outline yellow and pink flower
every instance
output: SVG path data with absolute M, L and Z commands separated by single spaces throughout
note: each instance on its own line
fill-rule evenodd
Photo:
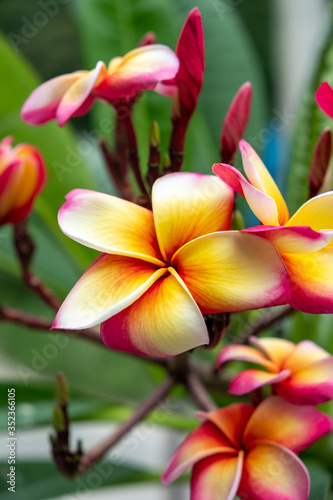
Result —
M 33 125 L 40 125 L 56 118 L 59 127 L 65 125 L 71 117 L 85 114 L 91 107 L 96 99 L 104 100 L 112 104 L 116 101 L 122 99 L 128 100 L 144 90 L 154 90 L 160 82 L 174 77 L 179 69 L 179 60 L 175 53 L 167 46 L 156 44 L 151 44 L 136 48 L 128 53 L 123 57 L 116 57 L 111 60 L 107 69 L 103 62 L 98 62 L 94 70 L 88 71 L 78 71 L 51 79 L 35 89 L 25 102 L 20 115 L 24 121 Z
M 191 433 L 177 450 L 162 478 L 165 484 L 171 483 L 192 466 L 191 493 L 191 500 L 233 500 L 237 494 L 240 498 L 255 500 L 307 500 L 309 495 L 309 476 L 306 468 L 296 454 L 303 450 L 332 430 L 332 421 L 329 417 L 310 406 L 295 406 L 277 396 L 272 396 L 256 407 L 241 403 L 207 413 L 199 412 L 198 416 L 203 422 L 200 427 Z
M 242 140 L 240 145 L 245 173 L 249 179 L 249 183 L 239 171 L 230 165 L 222 164 L 215 164 L 213 170 L 216 175 L 246 199 L 251 209 L 263 225 L 247 229 L 245 232 L 254 234 L 272 242 L 283 259 L 290 277 L 292 294 L 290 304 L 296 309 L 311 313 L 333 313 L 333 241 L 333 192 L 327 192 L 310 199 L 291 217 L 285 202 L 277 186 L 262 161 L 250 145 Z
M 218 355 L 218 368 L 227 361 L 240 360 L 256 364 L 263 368 L 246 369 L 234 378 L 230 385 L 229 392 L 238 395 L 242 395 L 268 384 L 272 384 L 274 392 L 291 403 L 298 405 L 317 405 L 333 399 L 333 357 L 327 352 L 311 341 L 305 340 L 296 345 L 288 340 L 272 338 L 262 338 L 250 337 L 250 343 L 255 347 L 240 345 L 232 345 L 225 347 Z
M 46 169 L 43 157 L 36 147 L 26 143 L 22 143 L 12 148 L 13 138 L 9 136 L 0 141 L 0 225 L 20 222 L 27 217 L 32 208 L 35 199 L 42 189 L 45 183 L 46 177 Z
M 59 224 L 64 233 L 73 239 L 87 246 L 103 252 L 85 273 L 70 293 L 57 314 L 53 328 L 82 329 L 102 323 L 101 333 L 104 344 L 113 349 L 155 356 L 171 356 L 210 342 L 203 314 L 225 311 L 238 311 L 272 306 L 288 302 L 290 295 L 288 275 L 282 260 L 271 243 L 254 235 L 230 230 L 234 191 L 216 177 L 190 173 L 174 173 L 157 180 L 153 187 L 152 198 L 153 212 L 129 202 L 105 194 L 82 190 L 73 190 L 67 197 L 67 201 L 59 213 Z

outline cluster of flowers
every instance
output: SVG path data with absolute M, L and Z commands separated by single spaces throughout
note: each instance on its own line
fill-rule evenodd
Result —
M 101 252 L 67 297 L 56 316 L 53 328 L 82 329 L 101 324 L 101 335 L 105 344 L 112 349 L 153 356 L 170 357 L 210 342 L 203 314 L 234 312 L 288 304 L 298 310 L 317 314 L 333 312 L 333 192 L 325 192 L 310 199 L 291 218 L 283 197 L 262 161 L 250 145 L 242 139 L 239 144 L 247 180 L 233 166 L 222 163 L 213 165 L 214 176 L 176 172 L 157 179 L 152 190 L 152 211 L 131 202 L 96 192 L 78 189 L 70 192 L 59 214 L 59 223 L 63 232 L 74 240 Z M 193 465 L 192 500 L 232 500 L 236 494 L 243 500 L 307 500 L 309 490 L 309 479 L 306 469 L 295 454 L 332 429 L 332 420 L 311 406 L 333 399 L 333 358 L 311 342 L 305 341 L 296 346 L 289 341 L 274 339 L 252 339 L 256 348 L 245 346 L 228 346 L 219 355 L 218 365 L 234 359 L 249 361 L 267 370 L 249 369 L 237 376 L 229 388 L 232 393 L 241 395 L 272 383 L 275 393 L 256 407 L 241 403 L 199 416 L 204 423 L 189 436 L 176 453 L 163 477 L 164 482 L 171 482 Z M 35 90 L 23 106 L 21 118 L 32 125 L 41 125 L 55 118 L 61 127 L 72 117 L 86 113 L 97 98 L 116 107 L 127 105 L 129 110 L 140 92 L 150 89 L 173 98 L 172 121 L 183 119 L 186 124 L 194 111 L 202 84 L 204 67 L 203 32 L 199 10 L 194 9 L 186 21 L 175 52 L 148 37 L 141 45 L 124 56 L 112 59 L 107 69 L 102 61 L 91 71 L 80 71 L 52 79 Z M 45 166 L 40 153 L 30 145 L 22 144 L 13 149 L 9 137 L 0 142 L 0 224 L 19 222 L 27 216 L 45 181 Z M 231 230 L 234 196 L 235 191 L 244 197 L 262 225 L 239 231 Z M 333 91 L 326 83 L 317 93 L 318 104 L 333 118 Z
M 249 369 L 241 373 L 231 382 L 229 391 L 233 394 L 242 395 L 268 384 L 272 384 L 273 394 L 256 406 L 239 403 L 208 413 L 198 412 L 198 418 L 203 421 L 200 427 L 190 434 L 176 452 L 161 479 L 168 485 L 192 466 L 191 500 L 233 500 L 236 494 L 241 500 L 308 500 L 310 483 L 307 470 L 296 454 L 302 451 L 324 435 L 332 431 L 333 425 L 331 418 L 312 407 L 333 399 L 333 357 L 310 341 L 303 341 L 296 345 L 287 340 L 270 338 L 251 338 L 253 346 L 231 345 L 221 351 L 218 358 L 218 367 L 229 360 L 242 360 L 260 365 L 268 371 Z

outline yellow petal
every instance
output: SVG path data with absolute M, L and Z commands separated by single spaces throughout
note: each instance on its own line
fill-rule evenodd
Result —
M 97 325 L 126 308 L 136 300 L 162 275 L 166 273 L 166 269 L 159 269 L 155 266 L 137 259 L 115 255 L 101 254 L 84 274 L 74 287 L 63 303 L 56 317 L 53 328 L 74 329 L 81 329 Z
M 301 311 L 316 314 L 333 314 L 333 248 L 331 243 L 324 248 L 316 252 L 301 254 L 284 254 L 283 259 L 288 270 L 291 282 L 292 297 L 289 303 L 293 307 Z
M 234 500 L 236 494 L 240 483 L 243 468 L 244 452 L 239 451 L 237 456 L 223 455 L 219 454 L 205 459 L 196 464 L 193 469 L 191 485 L 191 500 Z
M 298 453 L 312 444 L 322 436 L 330 431 L 332 427 L 332 423 L 330 417 L 310 406 L 297 406 L 286 401 L 278 396 L 271 396 L 263 401 L 255 410 L 249 420 L 244 433 L 243 443 L 247 448 L 262 440 L 276 443 Z
M 329 358 L 330 354 L 326 351 L 313 342 L 309 340 L 304 340 L 295 346 L 292 355 L 287 358 L 284 364 L 284 367 L 289 369 L 294 372 L 300 369 L 307 367 L 313 363 Z
M 230 229 L 233 203 L 233 190 L 216 177 L 193 173 L 174 173 L 161 178 L 154 184 L 152 198 L 156 231 L 162 254 L 166 259 L 170 259 L 178 248 L 197 237 L 217 231 Z
M 279 224 L 283 225 L 289 220 L 289 213 L 285 202 L 278 188 L 269 172 L 260 158 L 251 146 L 246 141 L 242 140 L 240 143 L 240 149 L 241 151 L 244 169 L 247 176 L 252 185 L 272 198 L 273 198 L 277 206 Z
M 112 349 L 154 356 L 164 357 L 173 356 L 201 345 L 210 343 L 204 320 L 197 306 L 180 279 L 171 274 L 167 276 L 160 278 L 148 291 L 129 307 L 102 324 L 101 329 L 102 338 L 105 344 Z M 169 271 L 174 272 L 170 267 Z
M 157 242 L 152 212 L 133 203 L 108 195 L 92 191 L 76 189 L 70 192 L 66 197 L 67 201 L 60 209 L 58 218 L 60 227 L 65 234 L 75 240 L 91 248 L 107 253 L 135 257 L 162 266 L 166 265 L 162 262 Z
M 229 186 L 246 199 L 246 201 L 256 217 L 260 220 L 262 224 L 275 226 L 279 226 L 278 215 L 278 210 L 274 199 L 255 187 L 249 182 L 244 177 L 236 168 L 226 164 L 214 164 L 212 170 L 217 176 Z
M 185 471 L 191 467 L 197 462 L 209 456 L 221 453 L 235 454 L 237 451 L 224 436 L 221 432 L 213 423 L 206 421 L 191 433 L 179 447 L 173 456 L 167 468 L 162 477 L 163 483 L 168 484 L 172 482 L 182 475 Z
M 183 246 L 173 257 L 172 264 L 186 284 L 198 305 L 204 313 L 223 311 L 239 311 L 272 306 L 287 303 L 290 297 L 289 281 L 285 267 L 280 257 L 271 243 L 250 234 L 228 231 L 213 234 L 201 237 Z
M 294 343 L 284 339 L 272 338 L 258 338 L 252 335 L 249 340 L 254 345 L 266 354 L 266 355 L 275 365 L 278 370 L 286 367 L 285 364 L 286 359 L 294 352 L 296 347 Z
M 104 63 L 100 61 L 97 64 L 94 70 L 87 72 L 71 85 L 64 95 L 59 104 L 56 115 L 58 123 L 61 126 L 65 124 L 85 102 L 90 96 L 93 90 L 107 75 L 107 70 Z
M 286 225 L 289 226 L 310 226 L 313 230 L 318 231 L 325 229 L 333 229 L 333 192 L 331 191 L 317 196 L 307 201 L 291 218 Z M 332 246 L 333 242 L 331 241 L 330 245 Z
M 113 98 L 129 97 L 137 94 L 141 91 L 147 89 L 154 89 L 158 83 L 175 77 L 179 68 L 179 60 L 175 53 L 167 46 L 158 44 L 153 44 L 139 47 L 129 52 L 123 57 L 117 57 L 111 60 L 108 69 L 107 86 L 98 90 L 105 94 L 106 97 Z
M 310 482 L 308 473 L 304 465 L 295 454 L 291 452 L 287 449 L 273 443 L 259 442 L 247 453 L 244 463 L 243 473 L 241 483 L 239 490 L 239 497 L 244 499 L 263 500 L 308 500 Z

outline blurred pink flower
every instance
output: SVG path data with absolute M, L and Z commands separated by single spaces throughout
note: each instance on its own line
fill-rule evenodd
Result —
M 32 208 L 33 202 L 44 186 L 46 178 L 46 169 L 43 157 L 37 148 L 27 143 L 22 143 L 12 148 L 13 137 L 8 136 L 0 142 L 0 225 L 11 223 L 18 223 L 27 217 Z
M 261 338 L 251 337 L 250 342 L 257 348 L 241 345 L 232 345 L 225 347 L 218 355 L 218 368 L 224 363 L 233 360 L 241 360 L 253 363 L 260 366 L 267 371 L 260 369 L 247 369 L 234 378 L 230 385 L 229 392 L 233 394 L 242 395 L 268 384 L 272 384 L 274 392 L 283 398 L 296 405 L 317 405 L 333 399 L 333 357 L 327 352 L 311 341 L 305 340 L 296 345 L 288 340 L 271 338 Z
M 23 106 L 21 116 L 24 121 L 33 125 L 43 124 L 55 118 L 59 126 L 65 125 L 71 117 L 85 114 L 91 107 L 97 98 L 112 103 L 120 99 L 128 100 L 144 90 L 154 90 L 160 81 L 175 77 L 179 67 L 179 60 L 175 53 L 167 46 L 155 44 L 150 44 L 136 48 L 122 57 L 116 57 L 111 60 L 107 69 L 103 62 L 98 62 L 94 70 L 88 71 L 79 71 L 54 78 L 44 83 L 32 92 Z
M 332 430 L 332 421 L 328 416 L 309 406 L 294 406 L 277 396 L 272 396 L 256 407 L 241 403 L 207 413 L 199 412 L 198 416 L 203 422 L 200 427 L 193 431 L 179 447 L 162 477 L 162 481 L 166 484 L 171 483 L 192 466 L 191 493 L 191 500 L 233 500 L 237 494 L 241 499 L 262 500 L 307 500 L 309 495 L 309 476 L 307 470 L 296 454 L 303 450 Z

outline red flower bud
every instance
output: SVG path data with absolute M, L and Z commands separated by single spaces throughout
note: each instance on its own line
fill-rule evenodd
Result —
M 332 134 L 329 128 L 325 128 L 321 134 L 318 140 L 312 157 L 308 181 L 309 187 L 309 197 L 311 198 L 316 195 L 317 195 L 322 185 L 328 168 L 331 155 L 332 143 Z
M 223 124 L 220 142 L 221 146 L 220 155 L 221 153 L 221 161 L 224 163 L 232 164 L 237 151 L 239 141 L 243 138 L 243 135 L 247 125 L 250 115 L 252 96 L 252 88 L 251 83 L 247 82 L 241 86 L 234 98 L 227 113 Z

